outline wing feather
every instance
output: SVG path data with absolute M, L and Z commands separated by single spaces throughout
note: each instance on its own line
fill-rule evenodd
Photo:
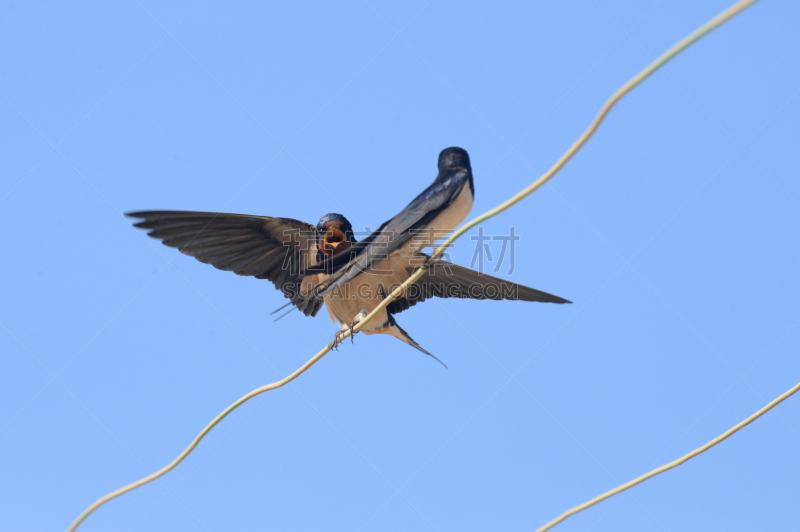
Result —
M 303 297 L 303 287 L 307 291 L 313 286 L 304 287 L 303 282 L 306 269 L 315 265 L 317 260 L 316 231 L 314 226 L 294 219 L 222 213 L 190 211 L 140 211 L 126 214 L 131 217 L 141 219 L 134 226 L 149 230 L 148 235 L 159 240 L 163 243 L 218 269 L 272 281 L 279 290 L 307 315 L 316 315 L 322 304 L 322 300 L 308 301 Z
M 513 300 L 558 303 L 572 303 L 567 300 L 551 294 L 522 285 L 494 277 L 444 261 L 438 261 L 415 283 L 408 288 L 404 297 L 394 300 L 387 308 L 389 313 L 396 314 L 432 297 L 486 300 Z M 416 268 L 408 268 L 408 275 L 412 274 Z

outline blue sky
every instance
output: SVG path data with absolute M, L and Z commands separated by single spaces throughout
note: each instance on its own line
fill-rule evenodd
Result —
M 446 1 L 228 4 L 215 0 L 163 3 L 141 0 L 109 3 L 4 2 L 0 8 L 0 155 L 0 223 L 4 227 L 0 316 L 0 512 L 6 530 L 61 530 L 98 497 L 165 465 L 222 409 L 248 391 L 291 372 L 333 338 L 334 328 L 323 311 L 315 320 L 294 313 L 274 324 L 269 313 L 284 302 L 270 283 L 215 270 L 144 236 L 121 213 L 141 209 L 188 209 L 284 216 L 314 222 L 327 212 L 344 213 L 358 228 L 379 226 L 433 181 L 437 152 L 451 145 L 468 149 L 476 179 L 475 215 L 493 207 L 534 180 L 575 140 L 613 90 L 679 39 L 729 5 L 729 1 L 606 1 L 467 3 Z M 487 235 L 519 234 L 512 280 L 574 300 L 572 306 L 449 300 L 427 302 L 397 316 L 402 327 L 449 366 L 448 370 L 393 338 L 362 335 L 328 356 L 290 386 L 262 395 L 229 416 L 175 472 L 100 509 L 81 530 L 531 530 L 580 502 L 705 443 L 800 380 L 800 275 L 800 151 L 800 42 L 796 30 L 800 6 L 786 0 L 761 2 L 680 56 L 622 101 L 588 145 L 541 191 L 483 226 Z M 706 455 L 567 521 L 558 530 L 787 530 L 800 520 L 800 399 L 795 397 Z M 450 257 L 468 266 L 475 243 L 464 237 Z

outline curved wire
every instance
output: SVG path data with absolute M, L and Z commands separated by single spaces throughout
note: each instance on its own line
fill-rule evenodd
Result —
M 68 528 L 68 532 L 73 532 L 96 509 L 107 502 L 121 495 L 150 482 L 162 476 L 173 469 L 187 457 L 207 434 L 220 422 L 235 409 L 254 397 L 264 392 L 281 387 L 295 379 L 323 357 L 331 349 L 331 345 L 329 345 L 288 376 L 276 382 L 255 389 L 240 398 L 217 416 L 200 432 L 183 452 L 165 467 L 145 477 L 105 495 L 88 507 Z
M 800 383 L 799 383 L 778 397 L 747 418 L 714 439 L 688 453 L 681 457 L 602 494 L 565 512 L 561 515 L 536 530 L 536 532 L 544 532 L 550 529 L 567 518 L 580 512 L 598 503 L 641 483 L 650 478 L 676 467 L 715 446 L 754 421 L 792 395 L 800 390 Z
M 671 59 L 699 39 L 758 0 L 744 0 L 737 3 L 687 36 L 651 63 L 614 93 L 604 104 L 590 125 L 578 139 L 553 166 L 533 183 L 505 202 L 468 222 L 448 237 L 435 251 L 425 264 L 415 272 L 403 283 L 386 297 L 378 306 L 351 330 L 347 330 L 339 338 L 344 339 L 357 332 L 368 322 L 422 276 L 432 262 L 436 261 L 453 242 L 474 226 L 508 209 L 538 189 L 557 173 L 593 135 L 610 110 L 623 96 Z M 143 478 L 101 497 L 80 514 L 66 531 L 73 532 L 93 512 L 102 505 L 115 498 L 162 476 L 176 467 L 218 423 L 239 406 L 252 398 L 266 391 L 281 387 L 295 379 L 317 362 L 333 348 L 333 341 L 289 376 L 274 383 L 257 388 L 239 399 L 222 412 L 204 428 L 178 457 L 165 467 Z

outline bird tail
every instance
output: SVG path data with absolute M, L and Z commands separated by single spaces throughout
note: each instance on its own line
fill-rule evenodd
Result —
M 390 334 L 407 344 L 413 347 L 432 358 L 447 368 L 447 365 L 445 364 L 433 354 L 429 352 L 412 339 L 406 331 L 400 327 L 391 315 L 389 315 L 390 327 Z

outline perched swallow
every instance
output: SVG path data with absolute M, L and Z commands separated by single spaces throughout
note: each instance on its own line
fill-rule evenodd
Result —
M 415 341 L 397 323 L 393 316 L 430 297 L 534 301 L 556 303 L 571 303 L 563 298 L 461 267 L 443 260 L 423 266 L 428 256 L 421 252 L 464 221 L 473 204 L 474 186 L 468 153 L 459 148 L 447 148 L 440 153 L 436 180 L 401 212 L 361 241 L 355 240 L 351 223 L 341 214 L 326 214 L 315 226 L 294 219 L 222 213 L 182 211 L 147 211 L 128 213 L 130 217 L 143 219 L 134 226 L 150 230 L 147 235 L 219 269 L 272 281 L 291 303 L 306 315 L 315 316 L 324 302 L 331 318 L 340 328 L 335 337 L 336 346 L 342 333 L 351 328 L 379 305 L 381 301 L 420 267 L 428 268 L 426 273 L 361 329 L 366 334 L 389 334 L 435 358 Z

